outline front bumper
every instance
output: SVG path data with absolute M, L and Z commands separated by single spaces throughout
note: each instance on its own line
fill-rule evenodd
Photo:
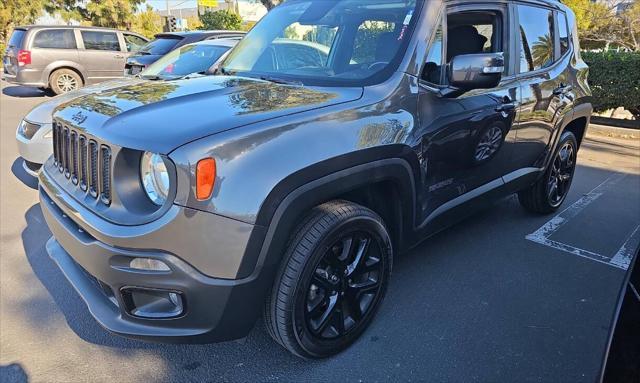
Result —
M 205 275 L 188 261 L 188 250 L 178 256 L 149 244 L 148 249 L 137 249 L 133 246 L 122 247 L 113 245 L 92 235 L 93 228 L 86 220 L 99 219 L 83 211 L 78 211 L 68 195 L 51 190 L 51 185 L 44 169 L 40 174 L 40 201 L 45 219 L 53 235 L 47 244 L 47 251 L 87 305 L 92 316 L 104 327 L 111 332 L 128 337 L 165 342 L 179 342 L 202 343 L 235 339 L 247 336 L 260 314 L 263 300 L 270 281 L 264 272 L 254 273 L 252 277 L 236 280 L 215 278 Z M 175 317 L 158 319 L 136 317 L 129 308 L 130 304 L 122 293 L 124 289 L 130 287 L 179 292 L 184 300 L 184 311 Z M 129 261 L 135 257 L 149 258 L 162 261 L 169 267 L 169 271 L 145 271 L 128 268 Z M 180 207 L 189 216 L 206 214 L 218 218 L 216 230 L 225 230 L 220 217 L 209 213 L 194 211 Z M 121 236 L 126 236 L 127 227 L 121 227 Z M 211 258 L 217 257 L 215 250 L 211 249 Z M 145 243 L 144 238 L 138 238 L 138 243 Z

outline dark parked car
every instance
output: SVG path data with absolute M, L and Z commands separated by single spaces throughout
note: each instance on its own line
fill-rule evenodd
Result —
M 204 40 L 223 39 L 241 39 L 246 32 L 236 31 L 216 30 L 213 31 L 172 32 L 157 34 L 153 40 L 143 47 L 134 55 L 128 58 L 125 65 L 125 75 L 132 75 L 138 74 L 148 66 L 169 52 L 178 48 L 184 45 Z
M 40 196 L 43 213 L 53 235 L 46 249 L 87 304 L 94 318 L 111 332 L 131 337 L 173 342 L 204 342 L 244 337 L 262 314 L 270 335 L 281 345 L 301 357 L 318 358 L 335 354 L 355 341 L 372 321 L 389 285 L 394 257 L 495 200 L 516 192 L 527 211 L 544 214 L 556 211 L 567 197 L 576 165 L 576 156 L 592 114 L 585 62 L 580 57 L 575 16 L 558 1 L 367 0 L 288 0 L 268 13 L 224 59 L 214 76 L 130 86 L 76 98 L 54 113 L 54 154 L 40 171 Z M 324 45 L 330 54 L 318 60 L 316 50 L 293 50 L 276 60 L 282 37 Z
M 79 88 L 85 85 L 96 83 L 111 79 L 123 77 L 122 70 L 126 57 L 147 43 L 148 39 L 135 33 L 106 28 L 66 26 L 21 26 L 15 28 L 9 40 L 3 59 L 5 79 L 11 83 L 48 89 L 57 94 L 65 93 Z

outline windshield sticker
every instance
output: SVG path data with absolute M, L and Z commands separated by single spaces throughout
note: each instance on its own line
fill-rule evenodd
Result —
M 407 14 L 403 22 L 403 26 L 397 40 L 399 41 L 403 40 L 407 29 L 408 29 L 408 25 L 410 24 L 413 14 L 413 10 L 410 10 Z

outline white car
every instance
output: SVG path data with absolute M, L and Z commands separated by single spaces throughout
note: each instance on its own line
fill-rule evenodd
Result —
M 207 72 L 221 60 L 230 49 L 238 43 L 239 39 L 218 39 L 214 40 L 207 40 L 185 45 L 169 53 L 151 65 L 145 70 L 135 77 L 113 80 L 90 86 L 57 96 L 40 104 L 32 109 L 21 121 L 16 132 L 16 138 L 19 153 L 23 160 L 23 167 L 28 174 L 36 176 L 41 166 L 52 155 L 52 113 L 57 107 L 87 94 L 107 91 L 115 88 L 134 84 L 138 82 L 161 80 L 172 80 L 185 77 L 194 73 Z

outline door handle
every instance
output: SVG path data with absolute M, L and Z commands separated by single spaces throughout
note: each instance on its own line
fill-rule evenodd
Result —
M 125 58 L 124 55 L 118 55 L 120 54 L 116 55 L 113 57 L 119 59 Z

